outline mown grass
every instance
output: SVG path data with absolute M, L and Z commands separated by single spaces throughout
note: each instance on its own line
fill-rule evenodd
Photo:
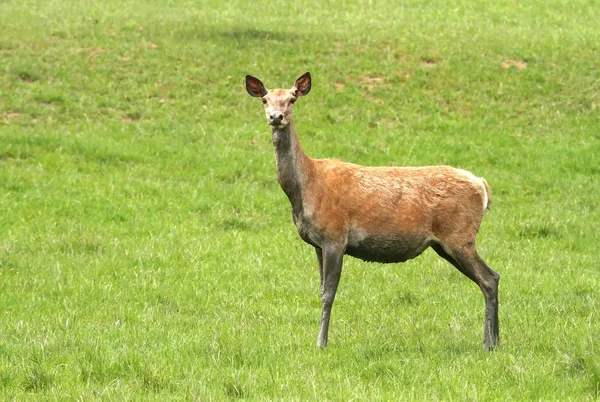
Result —
M 598 346 L 598 203 L 600 143 L 598 45 L 600 38 L 599 8 L 591 1 L 467 2 L 302 2 L 80 1 L 0 2 L 0 393 L 2 399 L 287 400 L 596 400 L 600 395 L 600 370 Z M 258 102 L 246 95 L 242 81 L 246 73 L 260 77 L 268 87 L 290 86 L 305 70 L 313 73 L 312 93 L 296 107 L 296 122 L 304 149 L 313 157 L 336 157 L 367 165 L 455 165 L 486 177 L 493 189 L 493 210 L 485 217 L 479 238 L 480 254 L 502 275 L 500 297 L 501 348 L 492 353 L 482 352 L 483 300 L 476 287 L 431 252 L 401 265 L 369 264 L 347 258 L 334 313 L 328 350 L 315 349 L 319 316 L 318 275 L 313 251 L 298 238 L 290 218 L 288 201 L 277 185 L 270 134 Z

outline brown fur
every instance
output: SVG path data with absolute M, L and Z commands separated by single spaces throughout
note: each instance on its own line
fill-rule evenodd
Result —
M 464 242 L 468 242 L 477 231 L 483 214 L 484 187 L 481 180 L 477 181 L 457 169 L 445 166 L 421 167 L 365 167 L 331 159 L 317 160 L 306 157 L 307 168 L 306 189 L 302 197 L 306 218 L 320 231 L 337 243 L 347 243 L 351 229 L 388 236 L 393 235 L 401 236 L 410 235 L 429 240 L 444 240 L 449 236 L 460 237 L 465 236 Z

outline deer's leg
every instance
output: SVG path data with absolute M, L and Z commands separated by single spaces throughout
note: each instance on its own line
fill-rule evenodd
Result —
M 432 246 L 432 247 L 437 254 L 451 264 L 461 272 L 462 272 L 462 269 L 455 259 L 447 253 L 444 250 L 439 244 L 436 244 Z
M 491 350 L 496 346 L 499 340 L 498 299 L 498 288 L 500 276 L 493 270 L 478 256 L 474 244 L 463 247 L 452 247 L 437 245 L 432 247 L 440 256 L 448 261 L 466 276 L 476 283 L 481 289 L 485 299 L 484 344 L 487 350 Z
M 317 345 L 318 347 L 323 348 L 327 346 L 328 332 L 332 306 L 334 301 L 341 274 L 343 259 L 343 251 L 337 250 L 332 250 L 324 249 L 322 252 L 322 260 L 323 264 L 322 275 L 322 290 L 321 294 L 322 304 L 322 312 L 320 328 Z
M 481 288 L 484 294 L 486 302 L 486 306 L 484 334 L 484 343 L 487 350 L 491 350 L 499 343 L 499 328 L 498 305 L 498 290 L 500 275 L 489 267 L 477 254 L 475 257 L 479 266 L 483 266 L 487 275 L 484 285 Z
M 321 248 L 315 247 L 315 249 L 319 266 L 320 280 L 320 295 L 322 298 L 323 292 L 323 253 Z

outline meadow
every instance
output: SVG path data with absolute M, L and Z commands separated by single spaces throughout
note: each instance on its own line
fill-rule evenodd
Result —
M 599 288 L 600 166 L 600 7 L 592 1 L 574 0 L 483 1 L 286 1 L 62 0 L 2 0 L 0 4 L 0 400 L 486 400 L 598 400 L 600 396 Z M 278 185 L 270 133 L 259 101 L 248 96 L 243 85 L 246 73 L 260 78 L 267 87 L 288 87 L 307 70 L 314 77 L 311 93 L 295 105 L 295 122 L 305 152 L 315 158 L 334 157 L 365 165 L 454 165 L 486 178 L 492 189 L 492 208 L 485 217 L 477 240 L 480 254 L 500 275 L 500 346 L 490 354 L 483 350 L 483 296 L 476 286 L 430 250 L 407 263 L 383 265 L 346 258 L 326 350 L 315 348 L 320 317 L 319 276 L 313 249 L 301 241 L 292 222 L 289 203 Z

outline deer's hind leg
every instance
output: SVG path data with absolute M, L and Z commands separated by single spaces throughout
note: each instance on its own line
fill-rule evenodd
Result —
M 454 246 L 447 244 L 435 244 L 432 247 L 440 256 L 449 262 L 465 275 L 479 286 L 485 298 L 484 344 L 487 350 L 491 350 L 499 343 L 498 297 L 498 288 L 500 276 L 484 262 L 477 253 L 474 242 L 471 242 L 466 245 L 461 247 Z

